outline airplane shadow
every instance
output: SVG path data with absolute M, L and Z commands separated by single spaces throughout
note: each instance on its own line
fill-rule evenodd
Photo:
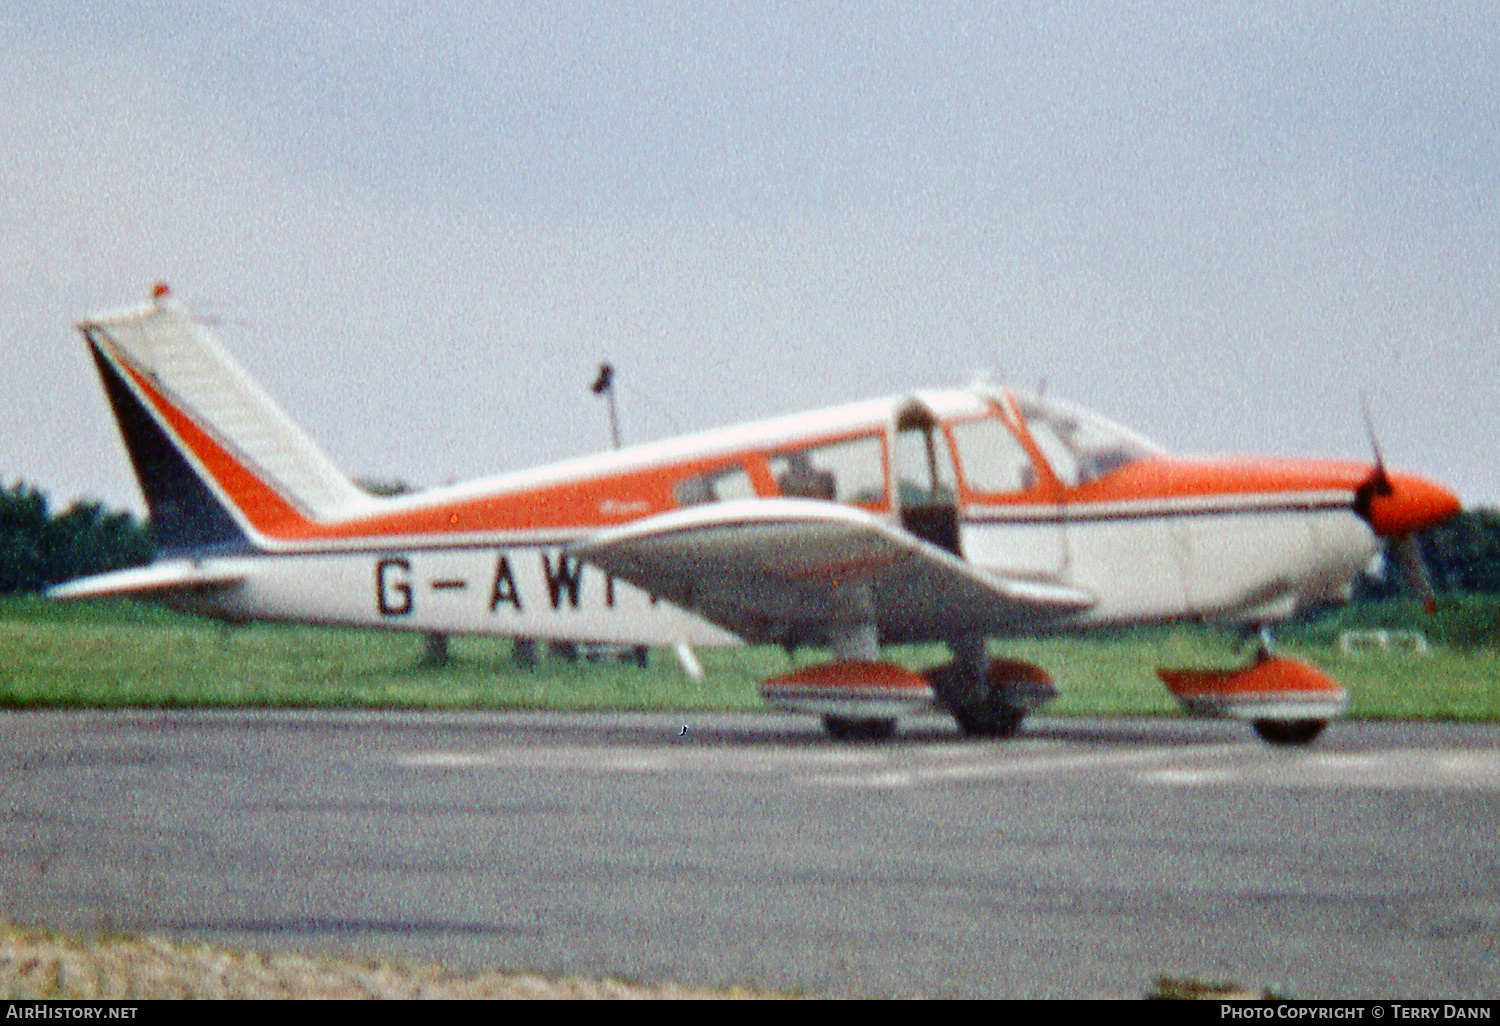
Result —
M 554 742 L 587 738 L 589 742 L 647 747 L 747 748 L 768 746 L 810 749 L 869 749 L 990 744 L 998 748 L 1038 741 L 1098 747 L 1180 746 L 1185 747 L 1230 743 L 1250 738 L 1249 731 L 1234 723 L 1178 719 L 1082 720 L 1075 722 L 1047 718 L 1026 726 L 1013 738 L 987 739 L 966 737 L 950 722 L 932 716 L 902 725 L 890 739 L 842 740 L 829 736 L 817 719 L 791 718 L 783 725 L 761 715 L 741 726 L 730 717 L 716 716 L 699 725 L 688 715 L 689 730 L 686 735 L 651 724 L 548 724 L 526 731 Z

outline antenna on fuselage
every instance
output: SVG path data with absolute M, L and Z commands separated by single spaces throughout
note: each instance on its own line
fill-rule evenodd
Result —
M 608 401 L 613 449 L 619 450 L 621 444 L 613 379 L 614 370 L 611 363 L 604 362 L 600 364 L 597 377 L 591 386 L 591 390 L 595 395 L 606 394 Z

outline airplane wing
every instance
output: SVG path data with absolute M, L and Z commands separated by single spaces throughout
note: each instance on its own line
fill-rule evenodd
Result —
M 571 548 L 571 553 L 650 593 L 696 613 L 754 642 L 820 640 L 830 625 L 855 625 L 874 621 L 883 641 L 897 642 L 922 637 L 995 633 L 1057 621 L 1094 604 L 1093 595 L 1075 588 L 1000 576 L 976 567 L 861 510 L 828 502 L 796 499 L 756 499 L 707 504 L 644 519 L 591 536 Z
M 50 588 L 47 592 L 48 597 L 66 600 L 121 596 L 132 596 L 146 598 L 163 598 L 172 593 L 188 593 L 227 588 L 242 583 L 248 572 L 233 565 L 216 564 L 213 568 L 204 567 L 191 560 L 171 560 L 140 567 L 124 569 L 74 580 Z

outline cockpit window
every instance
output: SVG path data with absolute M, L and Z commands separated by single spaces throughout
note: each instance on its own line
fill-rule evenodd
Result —
M 776 453 L 767 460 L 782 496 L 824 499 L 832 501 L 865 505 L 882 504 L 885 500 L 884 447 L 878 435 L 866 435 L 851 439 Z
M 950 427 L 966 486 L 973 492 L 994 494 L 1023 491 L 1031 486 L 1035 478 L 1030 457 L 1007 424 L 996 415 L 955 422 Z
M 1159 452 L 1159 448 L 1140 436 L 1106 420 L 1051 400 L 1028 399 L 1018 402 L 1031 436 L 1061 482 L 1068 487 L 1097 480 L 1135 461 Z

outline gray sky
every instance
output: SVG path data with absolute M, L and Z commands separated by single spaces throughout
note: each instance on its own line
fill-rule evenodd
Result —
M 221 338 L 349 473 L 432 485 L 605 448 L 606 409 L 587 389 L 601 358 L 616 362 L 627 442 L 921 387 L 964 384 L 978 371 L 1097 409 L 1175 450 L 1368 457 L 1358 398 L 1366 390 L 1389 462 L 1445 480 L 1470 504 L 1498 504 L 1500 248 L 1500 13 L 1495 4 L 723 3 L 177 3 L 56 1 L 0 7 L 0 480 L 141 509 L 126 458 L 74 323 L 83 314 L 143 300 L 156 278 L 221 327 Z

